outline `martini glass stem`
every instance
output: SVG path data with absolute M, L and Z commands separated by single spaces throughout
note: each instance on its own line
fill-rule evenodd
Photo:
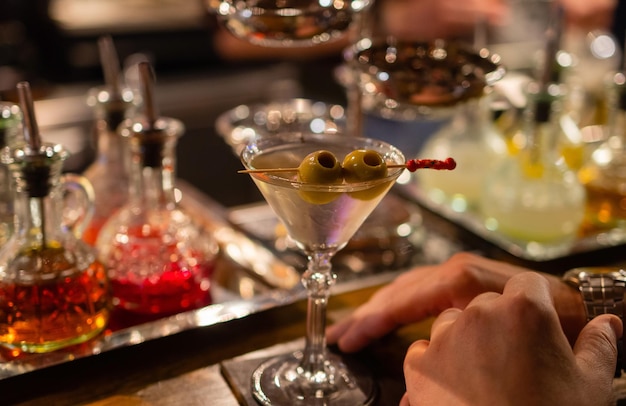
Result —
M 332 271 L 331 260 L 334 252 L 316 252 L 309 255 L 308 267 L 302 277 L 302 282 L 307 290 L 308 298 L 306 340 L 300 371 L 310 382 L 327 383 L 330 378 L 326 360 L 326 340 L 325 335 L 327 306 L 330 293 L 330 289 L 336 280 L 336 276 Z

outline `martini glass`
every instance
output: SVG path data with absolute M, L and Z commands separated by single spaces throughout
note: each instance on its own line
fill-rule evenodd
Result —
M 251 177 L 284 226 L 295 244 L 308 258 L 307 270 L 301 276 L 308 295 L 308 306 L 305 343 L 303 350 L 269 359 L 261 364 L 253 373 L 252 382 L 254 396 L 262 405 L 368 405 L 374 402 L 377 390 L 374 382 L 369 375 L 350 370 L 340 357 L 327 351 L 325 336 L 327 302 L 336 277 L 332 270 L 331 258 L 344 247 L 391 187 L 402 172 L 403 168 L 389 168 L 385 176 L 376 180 L 355 182 L 344 181 L 340 184 L 315 184 L 298 181 L 297 170 L 280 172 L 264 171 L 251 173 Z M 247 170 L 278 168 L 297 168 L 305 157 L 312 152 L 323 150 L 331 151 L 340 162 L 349 153 L 357 149 L 365 149 L 377 151 L 388 164 L 405 164 L 405 158 L 401 151 L 387 143 L 367 138 L 302 132 L 293 132 L 260 137 L 251 141 L 241 152 L 242 161 Z

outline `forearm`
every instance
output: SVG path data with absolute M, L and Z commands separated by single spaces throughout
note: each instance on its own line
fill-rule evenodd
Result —
M 253 44 L 241 39 L 237 38 L 225 29 L 221 28 L 216 31 L 214 38 L 214 46 L 217 53 L 221 58 L 227 61 L 240 62 L 266 60 L 312 60 L 333 55 L 339 55 L 348 44 L 347 36 L 332 42 L 313 46 L 289 47 L 267 47 Z

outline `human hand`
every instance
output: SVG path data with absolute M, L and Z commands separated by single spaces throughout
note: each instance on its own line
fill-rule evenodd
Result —
M 387 33 L 399 39 L 425 41 L 441 38 L 453 38 L 457 36 L 472 35 L 477 22 L 482 21 L 491 25 L 497 25 L 504 24 L 508 17 L 509 8 L 506 0 L 417 0 L 383 0 L 381 6 L 382 23 Z
M 485 292 L 501 292 L 506 282 L 513 276 L 528 269 L 489 259 L 471 253 L 463 252 L 454 255 L 442 264 L 417 267 L 398 276 L 394 281 L 378 290 L 369 300 L 354 311 L 350 316 L 330 326 L 327 330 L 327 341 L 331 344 L 337 344 L 342 351 L 347 352 L 357 351 L 401 326 L 421 321 L 436 315 L 451 307 L 463 309 L 475 296 Z M 567 335 L 573 341 L 585 322 L 584 307 L 579 293 L 561 281 L 558 276 L 546 275 L 563 325 Z
M 617 0 L 596 0 L 592 1 L 584 0 L 558 0 L 563 7 L 565 19 L 569 26 L 584 31 L 590 31 L 596 29 L 610 29 L 613 19 L 616 18 L 614 14 L 617 4 Z
M 572 349 L 561 327 L 550 290 L 550 284 L 546 278 L 534 272 L 524 272 L 512 277 L 501 294 L 493 292 L 481 294 L 471 301 L 464 310 L 450 309 L 442 313 L 432 325 L 431 339 L 417 341 L 408 349 L 404 364 L 404 370 L 407 392 L 400 402 L 401 406 L 429 404 L 452 405 L 518 404 L 523 405 L 609 405 L 612 401 L 612 379 L 614 375 L 617 353 L 617 340 L 622 334 L 622 323 L 616 315 L 603 315 L 595 318 L 584 327 Z

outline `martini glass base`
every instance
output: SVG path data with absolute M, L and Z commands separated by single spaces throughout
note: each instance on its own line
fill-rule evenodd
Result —
M 252 376 L 252 391 L 255 398 L 261 405 L 319 405 L 348 406 L 373 405 L 376 399 L 378 390 L 374 379 L 361 367 L 357 365 L 348 365 L 338 356 L 334 354 L 328 354 L 326 368 L 328 381 L 316 382 L 312 377 L 308 377 L 300 372 L 300 365 L 302 358 L 302 351 L 297 351 L 266 360 L 254 372 Z

